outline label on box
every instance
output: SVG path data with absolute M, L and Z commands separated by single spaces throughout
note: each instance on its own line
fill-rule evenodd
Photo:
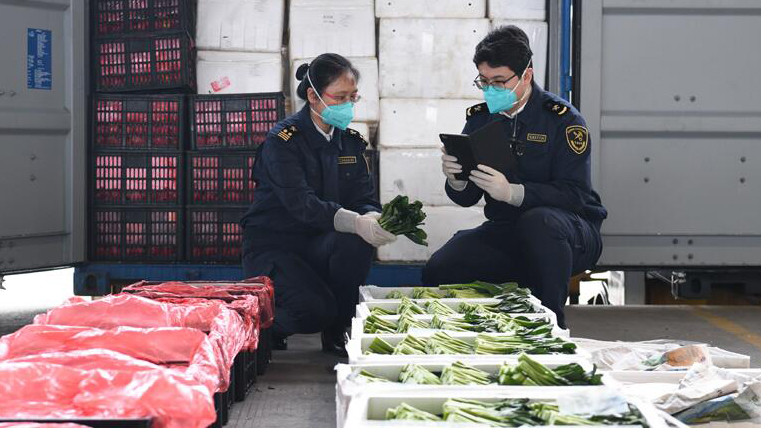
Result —
M 52 52 L 52 32 L 49 30 L 28 28 L 27 33 L 27 44 L 28 48 L 27 61 L 27 87 L 30 89 L 39 89 L 52 90 L 52 61 L 51 56 Z

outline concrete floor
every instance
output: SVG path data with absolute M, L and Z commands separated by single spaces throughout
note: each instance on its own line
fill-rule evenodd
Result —
M 567 320 L 573 336 L 605 340 L 622 340 L 627 341 L 661 339 L 665 338 L 680 340 L 706 342 L 730 351 L 751 355 L 751 367 L 761 367 L 761 307 L 717 307 L 651 306 L 635 307 L 574 306 L 567 308 Z M 333 367 L 340 359 L 321 353 L 319 335 L 298 335 L 289 339 L 289 350 L 273 352 L 273 361 L 266 375 L 260 377 L 254 391 L 245 402 L 234 404 L 227 427 L 255 427 L 268 426 L 330 428 L 335 427 L 335 378 Z M 15 310 L 7 308 L 0 310 L 0 334 L 7 334 L 30 322 L 35 314 L 46 310 L 38 307 Z

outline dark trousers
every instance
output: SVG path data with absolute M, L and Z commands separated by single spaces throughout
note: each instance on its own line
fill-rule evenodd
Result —
M 256 231 L 247 231 L 243 244 L 243 269 L 246 277 L 265 275 L 273 279 L 275 290 L 275 316 L 273 333 L 277 335 L 306 334 L 349 327 L 358 301 L 358 286 L 364 283 L 369 271 L 373 255 L 373 247 L 356 235 L 336 232 L 328 232 L 317 236 L 291 235 L 284 234 L 267 238 L 257 237 Z
M 422 282 L 427 285 L 470 282 L 476 280 L 498 283 L 514 281 L 530 288 L 543 304 L 556 313 L 559 325 L 565 328 L 565 322 L 563 309 L 568 295 L 568 284 L 571 276 L 592 268 L 599 258 L 602 248 L 599 228 L 575 214 L 552 207 L 538 207 L 526 211 L 514 222 L 487 222 L 474 229 L 460 231 L 432 256 L 422 271 Z

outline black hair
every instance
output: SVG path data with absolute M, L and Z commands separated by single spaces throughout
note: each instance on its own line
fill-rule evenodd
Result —
M 307 93 L 307 89 L 310 87 L 309 80 L 306 76 L 308 71 L 314 89 L 321 95 L 327 87 L 337 79 L 347 72 L 351 72 L 358 82 L 360 76 L 359 72 L 348 59 L 338 54 L 332 53 L 326 53 L 318 56 L 310 63 L 306 63 L 299 66 L 295 75 L 296 79 L 300 81 L 296 91 L 299 98 L 308 102 Z
M 494 68 L 504 66 L 508 67 L 519 76 L 522 74 L 532 61 L 532 52 L 530 48 L 529 39 L 525 32 L 516 26 L 512 25 L 508 25 L 499 27 L 491 31 L 480 41 L 476 47 L 473 61 L 476 66 L 484 62 Z

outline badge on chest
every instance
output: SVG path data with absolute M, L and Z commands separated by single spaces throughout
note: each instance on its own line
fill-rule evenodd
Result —
M 338 165 L 343 165 L 356 164 L 357 162 L 357 157 L 355 156 L 339 156 L 338 159 Z

